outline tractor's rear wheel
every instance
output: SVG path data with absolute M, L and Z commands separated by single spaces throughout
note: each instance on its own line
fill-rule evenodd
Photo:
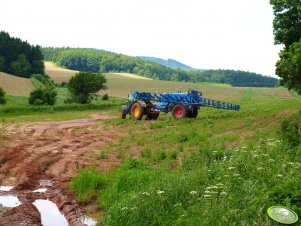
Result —
M 141 104 L 137 102 L 133 104 L 131 108 L 131 116 L 132 118 L 137 120 L 141 120 L 144 114 L 144 109 L 141 105 Z
M 198 114 L 198 110 L 197 106 L 192 106 L 192 110 L 187 111 L 187 118 L 196 118 Z
M 183 105 L 179 104 L 176 104 L 172 109 L 172 115 L 174 119 L 180 119 L 185 118 L 187 114 L 187 110 L 186 109 Z
M 150 120 L 157 120 L 159 116 L 159 112 L 150 112 L 147 114 L 147 118 Z

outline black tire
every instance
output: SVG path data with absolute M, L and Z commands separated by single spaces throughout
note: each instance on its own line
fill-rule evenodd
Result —
M 192 106 L 192 110 L 187 111 L 187 118 L 196 118 L 198 114 L 198 110 L 197 106 Z
M 137 102 L 133 104 L 131 108 L 131 116 L 132 118 L 137 120 L 141 120 L 144 114 L 144 109 L 141 105 L 141 104 Z
M 147 118 L 150 120 L 157 120 L 159 116 L 159 112 L 150 112 L 147 114 Z
M 181 104 L 177 104 L 173 106 L 172 111 L 172 115 L 174 119 L 182 119 L 186 117 L 187 115 L 187 111 L 185 107 Z
M 126 117 L 127 111 L 127 107 L 128 109 L 127 105 L 122 105 L 120 109 L 121 115 L 121 119 L 125 119 Z

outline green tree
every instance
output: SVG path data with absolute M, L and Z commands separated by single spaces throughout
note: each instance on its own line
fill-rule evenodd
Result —
M 276 62 L 276 73 L 281 79 L 281 84 L 286 86 L 290 89 L 294 89 L 301 94 L 301 31 L 301 0 L 270 0 L 270 3 L 273 7 L 275 17 L 273 23 L 275 39 L 275 44 L 284 44 L 285 46 L 283 50 L 279 54 L 280 59 Z
M 57 93 L 53 86 L 48 86 L 45 88 L 38 88 L 31 92 L 28 101 L 28 103 L 32 105 L 55 105 Z
M 17 61 L 12 62 L 11 65 L 11 70 L 13 73 L 15 75 L 23 77 L 30 77 L 31 66 L 29 62 L 27 61 L 26 56 L 25 54 L 20 54 Z
M 73 102 L 84 103 L 89 103 L 92 99 L 95 94 L 100 90 L 103 90 L 107 88 L 105 85 L 106 81 L 106 79 L 104 75 L 98 73 L 84 72 L 79 72 L 69 80 L 68 85 L 68 89 L 71 94 Z
M 0 104 L 2 105 L 6 104 L 5 93 L 5 92 L 0 86 Z
M 0 56 L 0 72 L 4 71 L 5 59 L 4 57 Z
M 280 55 L 280 59 L 276 64 L 276 74 L 282 78 L 282 85 L 286 85 L 289 89 L 295 89 L 300 95 L 301 93 L 301 41 L 299 41 L 286 48 L 280 52 L 279 57 Z
M 273 23 L 275 39 L 275 44 L 283 44 L 287 47 L 294 43 L 299 41 L 301 37 L 301 0 L 270 0 L 270 4 L 273 6 L 274 14 L 274 19 Z

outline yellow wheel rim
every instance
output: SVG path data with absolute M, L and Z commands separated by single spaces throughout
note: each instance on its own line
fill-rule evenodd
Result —
M 134 106 L 133 109 L 133 114 L 135 118 L 138 118 L 140 114 L 140 110 L 138 106 Z

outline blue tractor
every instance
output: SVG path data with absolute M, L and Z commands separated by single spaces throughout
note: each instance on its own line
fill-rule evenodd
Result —
M 141 120 L 145 114 L 147 119 L 156 120 L 159 116 L 160 112 L 171 112 L 174 119 L 191 118 L 196 118 L 200 107 L 208 107 L 222 109 L 232 110 L 236 110 L 236 111 L 240 109 L 240 105 L 225 102 L 216 100 L 209 99 L 202 97 L 202 93 L 196 90 L 190 90 L 187 92 L 165 93 L 155 93 L 132 91 L 129 95 L 127 104 L 121 106 L 121 116 L 124 120 L 129 113 L 131 117 L 137 120 Z

